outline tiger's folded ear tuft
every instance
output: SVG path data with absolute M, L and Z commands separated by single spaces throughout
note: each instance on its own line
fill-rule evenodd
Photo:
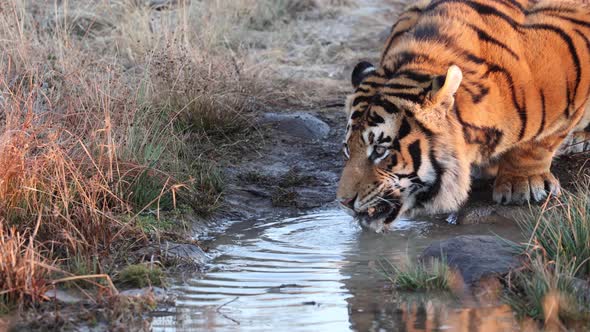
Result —
M 418 112 L 417 115 L 423 123 L 440 124 L 442 119 L 446 118 L 453 106 L 455 101 L 455 96 L 463 80 L 463 75 L 461 69 L 455 65 L 451 65 L 446 74 L 446 75 L 437 76 L 433 78 L 430 90 L 426 102 L 423 107 L 429 111 L 425 112 Z
M 452 65 L 448 70 L 445 76 L 438 77 L 433 80 L 431 93 L 435 103 L 453 97 L 459 88 L 461 83 L 463 79 L 463 75 L 461 70 L 457 65 Z
M 359 63 L 355 66 L 355 67 L 352 74 L 352 84 L 355 89 L 359 86 L 366 77 L 374 73 L 376 69 L 375 68 L 371 63 L 364 61 Z

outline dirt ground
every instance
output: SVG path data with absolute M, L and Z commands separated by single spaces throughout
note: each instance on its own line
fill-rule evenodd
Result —
M 384 41 L 397 14 L 404 6 L 403 1 L 367 0 L 341 9 L 337 14 L 317 17 L 311 14 L 306 18 L 293 23 L 294 38 L 283 51 L 284 56 L 279 63 L 273 65 L 273 71 L 281 77 L 298 83 L 292 88 L 307 87 L 301 93 L 308 101 L 305 106 L 275 110 L 260 116 L 258 120 L 264 139 L 261 149 L 243 159 L 240 163 L 227 169 L 227 173 L 233 180 L 226 193 L 225 200 L 230 210 L 245 218 L 254 216 L 287 213 L 295 210 L 315 208 L 332 204 L 342 164 L 341 147 L 346 119 L 342 107 L 346 94 L 351 91 L 350 74 L 355 64 L 362 60 L 377 61 Z M 256 58 L 257 50 L 251 55 Z

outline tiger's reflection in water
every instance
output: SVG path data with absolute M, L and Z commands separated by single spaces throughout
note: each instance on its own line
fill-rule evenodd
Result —
M 519 330 L 519 326 L 509 306 L 505 305 L 490 307 L 481 307 L 463 308 L 453 307 L 451 303 L 446 303 L 436 300 L 425 300 L 427 301 L 405 302 L 406 301 L 386 303 L 375 311 L 359 312 L 353 308 L 350 313 L 351 327 L 358 331 L 404 331 L 411 332 L 416 331 L 425 332 L 445 330 L 449 331 L 490 332 L 499 332 Z
M 425 332 L 436 331 L 503 332 L 523 329 L 522 325 L 517 321 L 510 307 L 500 302 L 500 284 L 494 279 L 486 283 L 482 282 L 476 290 L 466 289 L 461 285 L 454 287 L 453 295 L 439 292 L 399 292 L 392 290 L 391 284 L 381 271 L 379 260 L 386 259 L 397 265 L 421 252 L 422 242 L 416 247 L 416 240 L 394 236 L 390 237 L 378 237 L 365 233 L 360 235 L 354 247 L 350 249 L 351 259 L 344 259 L 350 263 L 342 267 L 341 274 L 347 278 L 342 281 L 352 296 L 347 298 L 350 328 L 355 331 L 416 331 Z M 399 242 L 396 247 L 407 246 L 406 253 L 391 249 L 391 241 Z M 357 252 L 373 253 L 364 256 L 365 260 L 359 260 L 358 256 L 354 257 Z

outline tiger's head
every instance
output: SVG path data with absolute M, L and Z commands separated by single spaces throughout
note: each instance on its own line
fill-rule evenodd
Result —
M 463 78 L 461 70 L 456 66 L 451 66 L 445 75 L 432 75 L 411 71 L 406 71 L 392 74 L 376 68 L 369 63 L 361 62 L 353 71 L 352 82 L 356 92 L 347 98 L 346 107 L 348 118 L 346 137 L 343 146 L 343 152 L 346 162 L 340 181 L 337 196 L 342 207 L 350 214 L 356 217 L 362 226 L 379 232 L 405 214 L 416 212 L 432 212 L 455 211 L 467 197 L 470 184 L 470 165 L 462 156 L 459 124 L 452 114 L 455 96 Z

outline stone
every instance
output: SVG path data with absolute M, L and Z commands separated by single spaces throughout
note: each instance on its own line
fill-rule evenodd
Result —
M 157 287 L 145 287 L 147 288 L 136 289 L 132 289 L 126 290 L 119 292 L 119 295 L 129 297 L 144 298 L 148 298 L 153 296 L 154 300 L 158 302 L 163 302 L 168 299 L 168 295 L 164 289 Z
M 282 131 L 292 136 L 299 137 L 299 138 L 316 140 L 326 138 L 330 131 L 330 126 L 326 123 L 312 114 L 300 112 L 296 112 L 294 113 L 268 113 L 264 115 L 260 121 L 261 124 L 271 124 L 275 126 L 277 130 Z
M 576 293 L 579 298 L 584 302 L 581 303 L 586 303 L 590 301 L 590 284 L 587 280 L 576 278 L 574 277 L 572 281 L 572 286 Z M 589 307 L 586 312 L 590 311 Z
M 76 304 L 85 301 L 85 298 L 73 291 L 69 291 L 58 289 L 51 289 L 44 294 L 47 298 L 66 304 Z
M 170 259 L 176 259 L 189 264 L 198 266 L 200 267 L 206 264 L 211 259 L 199 246 L 192 244 L 182 244 L 166 241 L 161 244 L 160 249 L 163 256 Z
M 495 236 L 466 235 L 435 242 L 425 249 L 421 257 L 422 261 L 432 258 L 440 258 L 444 256 L 446 263 L 460 274 L 466 286 L 474 286 L 481 280 L 485 278 L 497 276 L 504 276 L 510 271 L 520 266 L 519 252 L 515 243 Z

